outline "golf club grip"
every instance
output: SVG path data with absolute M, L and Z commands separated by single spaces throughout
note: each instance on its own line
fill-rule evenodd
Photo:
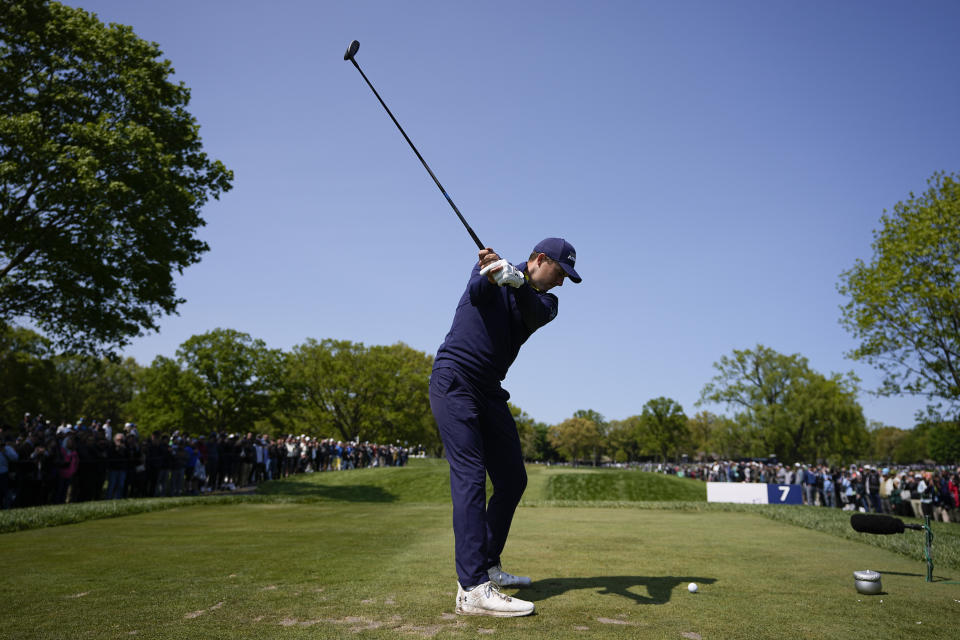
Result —
M 463 216 L 413 143 L 400 124 L 392 113 L 353 57 L 351 55 L 350 60 L 356 68 L 375 95 L 392 120 L 433 180 L 479 249 L 483 250 L 485 247 Z

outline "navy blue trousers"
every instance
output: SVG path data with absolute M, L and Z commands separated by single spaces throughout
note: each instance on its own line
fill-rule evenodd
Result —
M 517 428 L 507 404 L 509 394 L 501 388 L 480 389 L 452 367 L 433 370 L 430 381 L 430 401 L 450 467 L 450 481 L 453 512 L 456 568 L 459 582 L 464 587 L 479 585 L 489 580 L 487 570 L 499 562 L 516 508 L 526 486 L 527 481 Z M 494 495 L 486 502 L 486 477 L 489 473 Z

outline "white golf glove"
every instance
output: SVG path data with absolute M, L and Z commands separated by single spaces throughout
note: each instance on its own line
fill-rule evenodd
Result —
M 506 259 L 502 259 L 488 265 L 480 270 L 480 275 L 484 275 L 496 268 L 501 267 L 500 270 L 493 274 L 494 279 L 500 287 L 507 285 L 517 288 L 521 286 L 526 282 L 523 273 L 511 264 Z

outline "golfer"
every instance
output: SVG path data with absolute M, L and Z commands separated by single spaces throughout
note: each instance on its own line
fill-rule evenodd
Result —
M 521 347 L 531 334 L 557 316 L 558 300 L 549 290 L 562 285 L 565 277 L 578 284 L 582 280 L 575 269 L 575 248 L 562 238 L 548 238 L 536 245 L 526 262 L 513 265 L 488 248 L 482 250 L 457 307 L 451 328 L 437 352 L 430 380 L 430 402 L 449 461 L 458 588 L 455 612 L 466 615 L 521 616 L 533 613 L 534 603 L 503 595 L 498 587 L 530 585 L 530 579 L 503 572 L 500 560 L 512 519 L 527 482 L 518 432 L 507 404 L 509 395 L 500 385 Z M 486 477 L 488 472 L 493 486 L 493 496 L 486 503 Z

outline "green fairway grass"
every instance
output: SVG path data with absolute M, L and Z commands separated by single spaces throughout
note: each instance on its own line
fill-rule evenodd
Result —
M 265 495 L 227 499 L 198 498 L 170 504 L 166 509 L 3 534 L 5 560 L 0 582 L 3 606 L 0 623 L 4 638 L 472 638 L 480 636 L 539 638 L 716 638 L 957 637 L 960 603 L 960 570 L 944 561 L 937 564 L 934 583 L 926 583 L 924 562 L 895 549 L 876 547 L 848 528 L 847 515 L 836 510 L 773 506 L 773 515 L 746 505 L 710 505 L 701 501 L 630 501 L 640 486 L 658 486 L 638 472 L 531 467 L 528 493 L 518 512 L 503 559 L 506 570 L 533 577 L 531 588 L 506 591 L 536 602 L 537 615 L 519 620 L 452 616 L 456 587 L 446 465 L 433 460 L 406 468 L 305 475 L 264 487 Z M 884 595 L 863 597 L 854 590 L 853 570 L 872 569 L 882 573 Z M 956 549 L 957 538 L 938 527 L 934 547 Z M 910 532 L 890 537 L 921 548 L 922 534 Z M 614 496 L 598 493 L 601 486 L 620 488 Z M 578 495 L 598 495 L 610 500 L 573 500 Z M 691 595 L 685 588 L 693 580 L 701 591 Z M 811 530 L 811 523 L 824 520 L 826 530 Z M 673 496 L 680 484 L 655 495 Z M 662 478 L 690 485 L 688 479 Z

